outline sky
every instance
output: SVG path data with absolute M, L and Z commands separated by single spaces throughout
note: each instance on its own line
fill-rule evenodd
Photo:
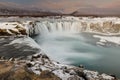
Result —
M 69 13 L 73 12 L 77 10 L 81 12 L 82 13 L 90 13 L 88 12 L 93 13 L 105 14 L 108 13 L 119 14 L 120 12 L 120 0 L 0 0 L 0 3 L 3 3 L 10 6 L 14 6 L 13 4 L 19 5 L 20 8 L 20 6 L 23 7 L 24 5 L 24 8 L 36 8 L 40 9 L 49 10 L 60 11 L 65 13 Z

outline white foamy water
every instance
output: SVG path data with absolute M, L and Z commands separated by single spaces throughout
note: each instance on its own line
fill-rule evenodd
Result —
M 106 29 L 105 30 L 103 25 L 104 21 L 114 21 L 111 23 L 118 24 L 120 24 L 118 19 L 104 19 L 101 21 L 100 19 L 96 19 L 96 18 L 91 20 L 87 18 L 80 21 L 79 19 L 74 20 L 70 20 L 66 21 L 62 20 L 56 21 L 58 20 L 53 21 L 49 20 L 48 21 L 44 21 L 36 22 L 35 27 L 36 27 L 34 32 L 39 35 L 33 38 L 36 40 L 36 41 L 48 56 L 57 61 L 63 63 L 75 65 L 79 65 L 82 64 L 88 68 L 86 69 L 97 70 L 100 72 L 105 72 L 109 74 L 114 74 L 118 75 L 120 74 L 119 69 L 120 65 L 119 60 L 120 53 L 119 55 L 119 48 L 120 48 L 118 43 L 119 41 L 119 36 L 110 36 L 104 35 L 100 32 L 102 34 L 94 34 L 97 33 L 97 27 L 95 24 L 95 31 L 94 28 L 90 27 L 90 24 L 94 23 L 98 23 L 101 28 L 101 30 L 106 31 L 108 35 L 113 34 L 109 32 L 108 28 Z M 81 23 L 85 21 L 85 24 Z M 116 22 L 116 20 L 118 20 L 117 23 Z M 117 39 L 117 41 L 114 40 Z M 107 22 L 106 24 L 108 24 Z M 110 22 L 109 24 L 111 24 Z M 119 34 L 119 31 L 118 32 Z
M 118 44 L 109 43 L 109 42 L 104 45 L 105 46 L 100 45 L 98 46 L 97 42 L 101 41 L 99 40 L 101 39 L 95 38 L 92 36 L 95 34 L 85 33 L 65 33 L 67 34 L 59 33 L 53 33 L 43 36 L 39 35 L 34 38 L 47 55 L 51 57 L 53 59 L 62 63 L 77 65 L 83 64 L 84 65 L 89 69 L 101 71 L 99 72 L 105 72 L 109 74 L 119 74 L 119 70 L 118 72 L 120 66 L 119 59 L 120 54 L 119 53 L 119 46 L 117 47 L 111 45 L 116 45 Z

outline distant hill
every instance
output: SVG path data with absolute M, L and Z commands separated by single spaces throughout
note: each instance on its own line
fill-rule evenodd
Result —
M 45 16 L 56 15 L 60 15 L 60 13 L 52 12 L 47 11 L 35 10 L 28 10 L 24 9 L 12 8 L 0 8 L 0 15 L 3 16 Z
M 42 17 L 47 16 L 59 16 L 57 15 L 66 16 L 70 16 L 68 15 L 75 16 L 120 16 L 120 10 L 116 9 L 106 9 L 93 7 L 91 8 L 87 7 L 89 8 L 81 8 L 77 10 L 72 12 L 72 13 L 65 14 L 62 10 L 49 10 L 38 8 L 32 7 L 32 6 L 30 7 L 23 5 L 18 4 L 9 2 L 0 2 L 0 16 L 35 16 L 33 17 L 37 16 L 35 17 L 44 16 Z
M 109 9 L 97 8 L 82 8 L 80 9 L 79 9 L 70 14 L 70 15 L 77 16 L 120 16 L 119 12 L 120 14 L 120 10 L 113 9 L 115 10 L 111 9 L 113 10 Z
M 11 3 L 8 3 L 0 2 L 0 16 L 47 16 L 56 15 L 60 15 L 62 14 L 54 11 L 47 11 L 40 9 L 32 8 L 28 8 L 24 6 L 19 5 Z

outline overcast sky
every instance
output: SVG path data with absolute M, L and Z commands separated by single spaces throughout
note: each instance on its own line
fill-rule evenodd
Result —
M 120 8 L 119 10 L 120 6 L 120 0 L 0 0 L 0 2 L 3 2 L 9 5 L 11 5 L 8 3 L 13 3 L 19 5 L 27 7 L 28 7 L 32 8 L 30 7 L 36 8 L 50 10 L 57 10 L 62 11 L 66 13 L 68 13 L 72 12 L 76 10 L 80 10 L 84 12 L 84 11 L 88 12 L 85 10 L 97 11 L 101 11 L 102 9 L 103 13 L 107 11 L 104 10 L 108 10 L 109 13 L 116 12 L 116 13 L 120 13 Z

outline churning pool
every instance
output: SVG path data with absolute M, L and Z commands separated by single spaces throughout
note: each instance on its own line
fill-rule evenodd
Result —
M 65 63 L 77 66 L 81 64 L 85 66 L 88 69 L 92 70 L 96 70 L 102 73 L 104 72 L 108 74 L 114 74 L 118 76 L 120 76 L 120 46 L 116 46 L 117 44 L 112 43 L 108 42 L 104 45 L 102 45 L 102 46 L 95 43 L 100 40 L 92 36 L 96 34 L 88 33 L 78 33 L 80 34 L 74 33 L 49 33 L 51 34 L 39 35 L 34 37 L 34 38 L 36 41 L 48 56 L 49 56 L 53 59 L 59 61 L 57 62 Z

